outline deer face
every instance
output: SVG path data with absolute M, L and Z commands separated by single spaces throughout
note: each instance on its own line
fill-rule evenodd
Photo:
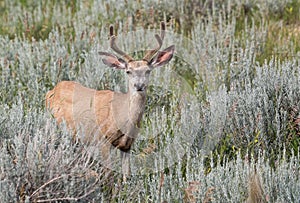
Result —
M 149 82 L 149 79 L 150 73 L 152 69 L 149 67 L 148 62 L 144 61 L 134 61 L 129 63 L 125 70 L 128 77 L 129 89 L 129 91 L 133 93 L 134 92 L 143 93 L 145 92 Z

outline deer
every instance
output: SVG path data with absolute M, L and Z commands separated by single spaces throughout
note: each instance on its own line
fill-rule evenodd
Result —
M 147 88 L 149 81 L 150 72 L 154 69 L 165 65 L 172 59 L 175 49 L 175 45 L 172 45 L 160 52 L 165 34 L 165 24 L 161 21 L 160 35 L 155 33 L 155 38 L 157 42 L 157 46 L 146 52 L 142 60 L 136 60 L 128 54 L 121 50 L 116 44 L 116 37 L 114 34 L 114 29 L 112 25 L 110 27 L 110 48 L 121 56 L 105 52 L 98 52 L 102 58 L 102 62 L 107 66 L 114 69 L 125 71 L 127 78 L 127 92 L 124 93 L 110 90 L 96 90 L 85 87 L 74 81 L 61 81 L 51 90 L 47 92 L 45 101 L 47 110 L 49 109 L 58 124 L 65 122 L 68 128 L 75 132 L 79 125 L 87 130 L 83 140 L 88 142 L 90 140 L 95 139 L 101 143 L 100 152 L 104 161 L 109 162 L 112 148 L 120 150 L 123 181 L 130 175 L 130 150 L 132 145 L 137 138 L 146 104 Z

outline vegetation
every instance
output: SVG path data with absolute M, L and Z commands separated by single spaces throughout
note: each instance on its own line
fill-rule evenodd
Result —
M 299 156 L 300 130 L 300 76 L 299 72 L 300 46 L 300 4 L 299 0 L 251 1 L 227 0 L 175 1 L 171 4 L 167 1 L 103 1 L 99 0 L 71 1 L 4 0 L 0 2 L 0 192 L 0 201 L 7 202 L 165 202 L 245 202 L 254 190 L 248 187 L 259 181 L 264 192 L 259 193 L 266 202 L 300 202 Z M 117 28 L 118 42 L 122 48 L 136 57 L 140 57 L 145 49 L 149 48 L 162 20 L 167 22 L 167 31 L 163 47 L 175 44 L 177 53 L 169 65 L 153 72 L 149 89 L 148 102 L 139 138 L 134 145 L 131 163 L 133 173 L 128 183 L 122 183 L 117 162 L 114 171 L 114 182 L 112 187 L 99 157 L 97 146 L 84 144 L 77 140 L 72 140 L 72 133 L 63 125 L 58 127 L 51 115 L 44 107 L 44 94 L 62 80 L 73 80 L 93 89 L 112 89 L 120 91 L 126 91 L 125 74 L 120 71 L 105 68 L 97 52 L 109 50 L 108 37 L 108 28 L 111 23 Z M 78 132 L 77 137 L 83 136 Z

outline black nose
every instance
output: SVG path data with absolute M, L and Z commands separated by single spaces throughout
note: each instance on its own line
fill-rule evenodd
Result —
M 137 91 L 144 91 L 145 89 L 145 84 L 134 84 L 134 88 L 135 87 Z

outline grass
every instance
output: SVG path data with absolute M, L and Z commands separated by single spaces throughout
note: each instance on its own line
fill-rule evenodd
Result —
M 261 24 L 265 24 L 265 34 L 263 42 L 258 42 L 259 50 L 258 49 L 257 61 L 261 64 L 263 64 L 265 60 L 270 60 L 273 56 L 281 60 L 293 59 L 295 55 L 299 50 L 299 21 L 300 17 L 299 12 L 300 6 L 298 0 L 293 0 L 282 4 L 278 2 L 278 5 L 263 12 L 258 6 L 251 3 L 243 4 L 240 13 L 237 14 L 237 23 L 236 36 L 241 38 L 245 34 L 244 29 L 247 23 L 251 23 L 252 20 L 254 20 L 254 24 L 255 30 L 260 29 Z

